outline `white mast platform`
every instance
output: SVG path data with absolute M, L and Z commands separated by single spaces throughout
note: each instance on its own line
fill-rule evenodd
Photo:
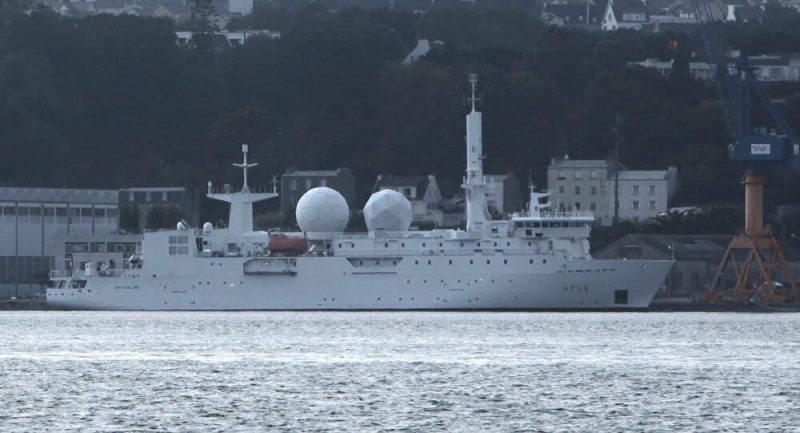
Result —
M 230 203 L 229 219 L 228 226 L 228 236 L 234 236 L 241 235 L 253 231 L 253 203 L 271 199 L 278 196 L 273 187 L 273 192 L 269 193 L 256 193 L 250 192 L 247 175 L 248 169 L 257 166 L 257 163 L 248 163 L 247 157 L 248 151 L 248 144 L 242 144 L 243 159 L 243 163 L 239 164 L 235 163 L 232 165 L 243 169 L 243 186 L 240 192 L 223 191 L 223 192 L 214 192 L 211 181 L 208 182 L 208 190 L 207 197 L 213 199 Z

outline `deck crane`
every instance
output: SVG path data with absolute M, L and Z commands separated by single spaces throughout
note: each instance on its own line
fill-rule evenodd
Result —
M 705 51 L 709 60 L 715 67 L 715 84 L 725 112 L 725 118 L 732 142 L 728 147 L 728 155 L 731 160 L 742 162 L 745 172 L 744 180 L 745 192 L 745 223 L 743 232 L 732 239 L 714 275 L 707 301 L 712 302 L 740 302 L 777 303 L 800 302 L 800 294 L 796 281 L 779 245 L 768 226 L 764 225 L 763 197 L 766 171 L 772 167 L 795 171 L 800 170 L 800 144 L 785 119 L 756 81 L 747 53 L 740 52 L 733 65 L 720 33 L 714 27 L 711 0 L 690 0 L 699 24 Z M 774 129 L 769 132 L 765 126 L 754 127 L 752 123 L 752 102 L 751 98 L 754 93 L 774 122 Z M 723 277 L 728 269 L 732 269 L 735 276 L 735 282 Z

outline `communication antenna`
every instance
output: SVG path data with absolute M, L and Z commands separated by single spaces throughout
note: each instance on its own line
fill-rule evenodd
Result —
M 242 144 L 243 162 L 244 163 L 240 164 L 235 163 L 232 165 L 243 169 L 243 179 L 244 179 L 243 183 L 242 192 L 249 192 L 248 181 L 247 173 L 248 169 L 254 167 L 258 165 L 258 163 L 252 163 L 248 164 L 247 160 L 248 148 L 248 144 Z
M 481 97 L 477 91 L 478 75 L 475 73 L 469 73 L 469 79 L 471 90 L 466 102 L 470 105 L 472 111 L 476 111 L 476 106 L 481 103 Z

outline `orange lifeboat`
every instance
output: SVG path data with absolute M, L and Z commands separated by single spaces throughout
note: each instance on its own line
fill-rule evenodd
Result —
M 305 238 L 301 235 L 288 235 L 284 233 L 270 233 L 269 235 L 268 250 L 274 253 L 305 253 L 308 249 L 308 244 Z

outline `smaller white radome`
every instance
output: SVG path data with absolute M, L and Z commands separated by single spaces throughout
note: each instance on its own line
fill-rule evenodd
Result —
M 341 232 L 346 228 L 349 218 L 349 208 L 345 199 L 339 192 L 327 187 L 317 187 L 306 192 L 300 199 L 297 204 L 296 211 L 296 218 L 298 225 L 303 232 L 313 233 L 318 232 Z
M 407 231 L 412 221 L 412 208 L 410 203 L 403 194 L 393 190 L 385 189 L 371 195 L 363 210 L 366 224 L 369 231 L 374 231 L 380 229 L 387 231 Z

